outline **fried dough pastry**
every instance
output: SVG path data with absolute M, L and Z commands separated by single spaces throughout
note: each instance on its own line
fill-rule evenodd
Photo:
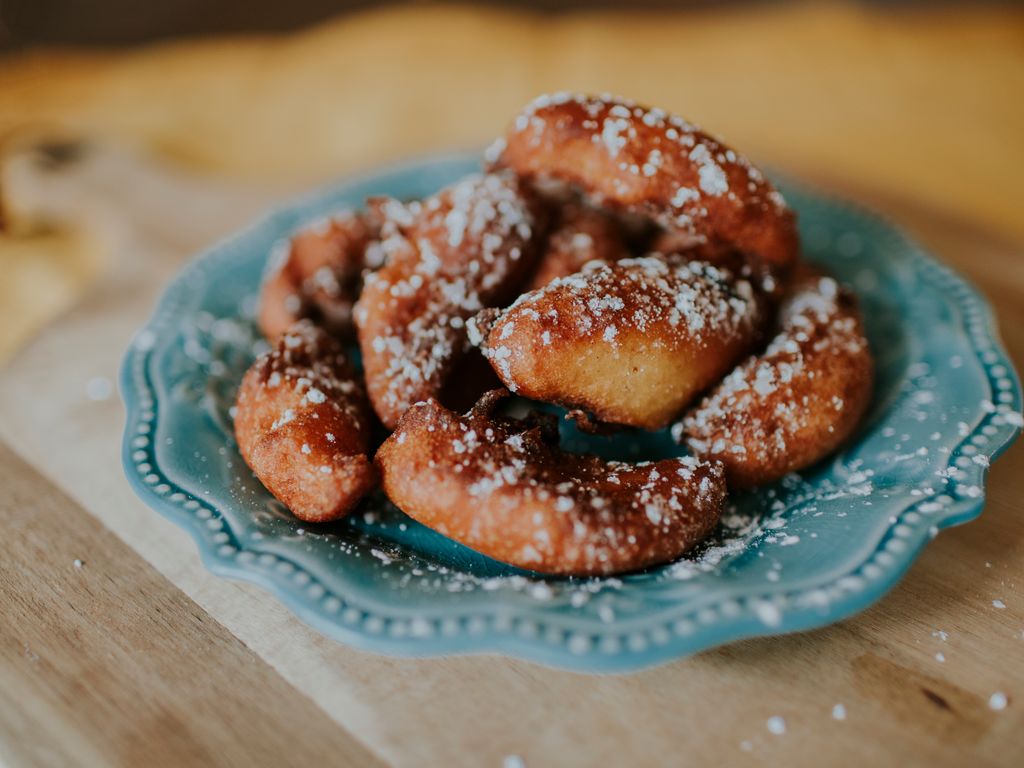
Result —
M 552 228 L 537 267 L 527 289 L 532 290 L 544 287 L 555 279 L 576 273 L 586 264 L 593 261 L 611 263 L 630 255 L 620 224 L 614 217 L 604 210 L 576 201 L 566 201 L 558 207 L 555 223 Z
M 260 330 L 273 342 L 299 319 L 310 318 L 340 338 L 349 338 L 353 335 L 352 309 L 360 289 L 365 262 L 366 249 L 376 231 L 368 217 L 350 212 L 345 212 L 310 226 L 293 236 L 285 249 L 275 253 L 262 286 L 258 319 Z
M 731 486 L 741 488 L 772 482 L 793 471 L 806 468 L 832 452 L 852 434 L 869 405 L 873 383 L 873 363 L 855 299 L 833 279 L 804 268 L 789 286 L 779 313 L 778 332 L 763 353 L 748 359 L 733 371 L 673 429 L 674 435 L 698 456 L 723 462 Z
M 718 523 L 726 493 L 721 465 L 689 457 L 631 464 L 564 452 L 557 447 L 557 424 L 553 417 L 518 420 L 491 415 L 506 390 L 490 391 L 467 415 L 457 415 L 433 400 L 410 407 L 375 457 L 388 498 L 414 519 L 488 556 L 522 568 L 549 574 L 596 576 L 635 570 L 676 559 L 706 537 Z
M 514 122 L 512 128 L 487 152 L 492 168 L 510 168 L 523 177 L 543 183 L 553 179 L 575 185 L 597 203 L 649 217 L 674 235 L 676 242 L 719 244 L 764 262 L 782 274 L 796 261 L 799 247 L 794 214 L 763 174 L 735 151 L 679 117 L 618 98 L 559 94 L 537 98 Z
M 345 516 L 376 483 L 377 475 L 368 455 L 372 416 L 363 388 L 337 342 L 325 331 L 305 319 L 286 330 L 272 350 L 258 358 L 246 373 L 237 398 L 234 420 L 236 438 L 243 458 L 267 489 L 301 520 L 322 523 Z
M 420 203 L 394 208 L 382 230 L 380 245 L 387 261 L 381 269 L 367 276 L 355 313 L 369 397 L 383 424 L 392 429 L 410 404 L 441 395 L 453 372 L 470 348 L 466 338 L 465 321 L 483 308 L 497 305 L 513 298 L 535 262 L 539 207 L 533 194 L 524 195 L 514 175 L 471 175 Z
M 544 288 L 524 295 L 506 310 L 483 312 L 470 323 L 471 340 L 481 346 L 504 385 L 522 396 L 577 409 L 605 423 L 655 429 L 668 425 L 699 392 L 713 383 L 755 346 L 764 302 L 746 280 L 735 280 L 728 271 L 699 261 L 669 263 L 655 256 L 625 260 L 609 265 L 591 264 L 578 274 L 555 280 Z

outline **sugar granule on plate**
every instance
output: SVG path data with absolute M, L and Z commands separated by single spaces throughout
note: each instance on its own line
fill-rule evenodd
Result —
M 113 393 L 113 386 L 111 381 L 107 377 L 97 376 L 88 380 L 85 387 L 86 394 L 89 399 L 93 401 L 99 402 L 108 400 Z
M 845 706 L 841 703 L 837 703 L 832 710 L 832 719 L 839 721 L 845 721 L 847 714 Z
M 1006 607 L 1005 603 L 1002 600 L 996 599 L 992 601 L 992 606 L 998 609 L 1005 609 Z
M 759 620 L 767 626 L 772 627 L 776 627 L 780 625 L 782 621 L 782 615 L 780 609 L 775 604 L 765 601 L 759 601 L 754 605 L 754 610 Z
M 995 711 L 1002 711 L 1008 706 L 1008 699 L 1005 693 L 1001 691 L 996 691 L 989 697 L 988 704 L 989 708 Z
M 782 735 L 786 733 L 786 724 L 784 718 L 780 716 L 771 716 L 766 722 L 767 729 L 774 735 Z

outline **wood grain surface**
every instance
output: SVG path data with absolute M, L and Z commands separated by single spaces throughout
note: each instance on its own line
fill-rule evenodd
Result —
M 587 677 L 494 655 L 405 661 L 363 653 L 319 637 L 256 587 L 215 578 L 205 571 L 189 538 L 136 500 L 121 473 L 118 445 L 124 417 L 116 393 L 106 393 L 131 334 L 143 323 L 164 283 L 196 249 L 231 231 L 300 184 L 273 171 L 275 159 L 246 182 L 183 167 L 112 130 L 101 130 L 75 158 L 53 168 L 28 159 L 38 151 L 22 147 L 7 153 L 5 200 L 16 200 L 24 245 L 40 235 L 31 222 L 57 222 L 61 231 L 86 233 L 102 258 L 58 317 L 35 331 L 0 373 L 0 506 L 0 757 L 13 765 L 356 764 L 501 766 L 513 754 L 528 766 L 728 764 L 745 765 L 1019 765 L 1024 759 L 1024 447 L 1018 443 L 991 468 L 985 512 L 978 521 L 940 534 L 891 594 L 858 617 L 815 632 L 739 643 L 637 674 Z M 1005 342 L 1019 369 L 1024 361 L 1024 262 L 1015 230 L 961 203 L 953 182 L 922 196 L 916 188 L 932 171 L 918 171 L 913 184 L 883 171 L 848 173 L 846 160 L 785 167 L 882 210 L 981 287 L 996 308 Z M 212 43 L 191 57 L 179 49 L 175 66 L 208 69 Z M 100 77 L 85 63 L 79 107 L 85 111 Z M 825 151 L 829 126 L 822 126 L 821 158 L 844 153 L 842 132 Z M 496 125 L 508 114 L 503 105 L 481 104 Z M 995 712 L 987 702 L 997 690 L 1009 697 L 1006 709 Z M 608 87 L 633 93 L 637 79 L 611 81 Z M 765 722 L 784 717 L 785 734 L 773 735 Z M 66 95 L 32 95 L 41 103 L 71 102 Z M 831 716 L 836 704 L 845 706 L 846 720 Z M 600 26 L 580 22 L 584 37 Z M 396 151 L 385 130 L 381 145 Z M 542 59 L 536 70 L 553 77 Z
M 316 764 L 327 754 L 343 755 L 353 765 L 378 765 L 362 745 L 228 631 L 92 517 L 0 443 L 0 523 L 4 532 L 4 556 L 0 563 L 0 588 L 4 597 L 4 620 L 0 627 L 0 673 L 5 693 L 0 699 L 0 747 L 19 762 L 57 766 L 187 764 Z

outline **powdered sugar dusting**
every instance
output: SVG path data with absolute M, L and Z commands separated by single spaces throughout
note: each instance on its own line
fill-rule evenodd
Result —
M 499 336 L 520 317 L 527 315 L 548 345 L 551 338 L 599 339 L 614 345 L 622 330 L 629 329 L 645 333 L 658 327 L 662 333 L 686 343 L 700 343 L 711 336 L 728 338 L 748 332 L 760 309 L 748 282 L 734 278 L 727 270 L 698 261 L 671 263 L 656 256 L 635 259 L 624 259 L 612 264 L 590 263 L 580 273 L 555 280 L 542 289 L 523 295 L 495 321 L 494 327 Z M 559 308 L 557 314 L 551 312 L 549 306 L 556 295 Z M 485 354 L 494 359 L 498 350 L 485 348 Z
M 762 354 L 750 358 L 727 375 L 708 397 L 675 428 L 676 439 L 684 440 L 698 455 L 721 458 L 736 478 L 750 477 L 753 473 L 784 474 L 801 451 L 820 451 L 836 441 L 828 437 L 838 427 L 854 425 L 870 394 L 871 362 L 857 313 L 845 302 L 834 280 L 825 277 L 808 281 L 790 297 L 780 312 L 780 330 Z M 850 391 L 858 410 L 849 410 L 842 394 L 855 385 Z M 829 376 L 841 375 L 845 378 L 837 383 Z
M 529 174 L 562 176 L 590 190 L 596 200 L 614 201 L 634 213 L 651 216 L 670 231 L 687 234 L 698 242 L 713 234 L 718 240 L 729 234 L 724 222 L 742 218 L 760 218 L 767 233 L 754 236 L 759 246 L 774 238 L 776 251 L 760 254 L 769 260 L 788 261 L 793 258 L 792 246 L 795 240 L 788 209 L 781 195 L 746 158 L 687 121 L 660 109 L 643 107 L 630 100 L 606 94 L 595 96 L 560 92 L 535 98 L 514 122 L 511 131 L 486 159 L 491 165 L 512 167 Z
M 718 467 L 689 457 L 634 464 L 602 460 L 594 456 L 559 452 L 554 422 L 533 417 L 522 421 L 488 416 L 496 401 L 493 396 L 467 416 L 458 416 L 432 401 L 414 406 L 378 454 L 386 487 L 405 510 L 424 523 L 473 548 L 522 567 L 549 572 L 586 573 L 612 573 L 664 559 L 666 552 L 681 552 L 697 540 L 716 522 L 725 490 Z M 459 516 L 463 506 L 475 510 L 470 520 Z M 420 457 L 431 457 L 425 465 Z
M 368 277 L 356 313 L 371 400 L 384 421 L 391 424 L 412 404 L 438 393 L 452 367 L 468 348 L 466 321 L 500 295 L 512 277 L 521 273 L 533 232 L 533 214 L 514 180 L 500 174 L 469 176 L 416 206 L 408 223 L 386 221 L 381 232 L 388 254 L 387 266 Z

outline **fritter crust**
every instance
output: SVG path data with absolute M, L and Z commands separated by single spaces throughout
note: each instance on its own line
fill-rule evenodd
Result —
M 544 182 L 553 179 L 573 184 L 599 204 L 650 217 L 674 235 L 677 243 L 716 243 L 760 260 L 783 275 L 797 259 L 799 247 L 794 214 L 764 175 L 740 154 L 680 117 L 615 97 L 559 94 L 539 97 L 517 117 L 508 133 L 487 152 L 492 168 L 510 168 L 525 178 Z
M 312 319 L 339 338 L 351 339 L 354 333 L 352 309 L 361 288 L 363 270 L 367 268 L 366 249 L 377 231 L 371 218 L 349 211 L 310 225 L 293 236 L 285 248 L 273 255 L 271 264 L 262 284 L 258 321 L 261 330 L 269 340 L 275 341 L 297 321 L 306 318 Z
M 698 393 L 713 383 L 755 345 L 765 303 L 747 281 L 734 279 L 729 271 L 700 261 L 669 261 L 654 255 L 639 259 L 625 259 L 609 265 L 591 264 L 578 274 L 555 280 L 544 288 L 524 295 L 506 310 L 481 313 L 470 325 L 472 341 L 481 346 L 504 385 L 521 396 L 562 405 L 591 414 L 600 422 L 652 429 L 666 427 Z
M 241 455 L 262 483 L 302 521 L 323 522 L 343 518 L 376 483 L 378 475 L 367 455 L 370 445 L 372 414 L 362 386 L 336 340 L 309 321 L 301 321 L 284 332 L 273 349 L 256 360 L 245 375 L 238 394 L 234 419 L 235 433 Z
M 529 283 L 527 290 L 542 288 L 555 279 L 573 274 L 581 270 L 589 262 L 611 263 L 630 255 L 621 225 L 614 216 L 603 210 L 578 201 L 569 200 L 565 202 L 556 209 L 555 219 L 536 270 Z
M 724 463 L 730 486 L 741 488 L 772 482 L 821 460 L 846 441 L 859 424 L 872 398 L 874 366 L 855 298 L 832 278 L 804 267 L 791 283 L 779 313 L 777 334 L 762 354 L 750 357 L 725 378 L 672 431 L 698 456 Z
M 387 263 L 378 271 L 367 276 L 355 313 L 368 393 L 374 408 L 384 425 L 392 429 L 409 405 L 439 395 L 468 349 L 465 321 L 483 308 L 498 305 L 513 298 L 534 265 L 540 233 L 539 207 L 533 194 L 524 193 L 514 175 L 472 175 L 420 202 L 380 207 L 387 213 L 379 246 Z
M 433 400 L 410 407 L 375 457 L 388 498 L 414 519 L 488 556 L 522 568 L 549 574 L 596 576 L 636 570 L 675 559 L 706 537 L 719 521 L 726 493 L 721 465 L 689 457 L 631 464 L 564 452 L 557 448 L 557 424 L 552 417 L 517 420 L 492 415 L 494 407 L 507 391 L 491 391 L 465 416 L 452 413 Z

